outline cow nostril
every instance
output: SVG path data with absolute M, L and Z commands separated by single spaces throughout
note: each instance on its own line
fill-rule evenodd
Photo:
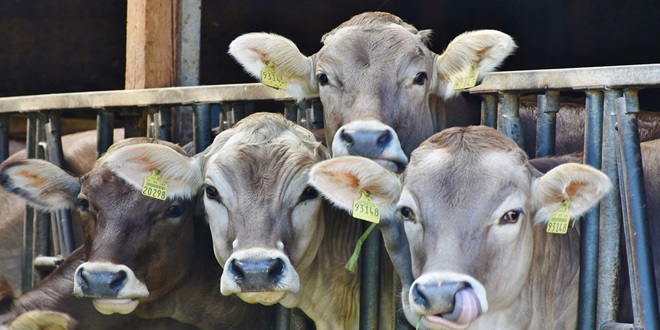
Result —
M 427 298 L 419 289 L 417 284 L 414 284 L 412 289 L 412 293 L 414 298 L 414 300 L 417 304 L 422 306 L 425 308 L 429 308 L 429 302 Z
M 244 264 L 240 261 L 236 259 L 234 259 L 230 264 L 230 268 L 229 270 L 234 276 L 237 280 L 243 280 L 245 277 L 245 273 L 243 269 L 244 268 Z
M 118 272 L 111 275 L 110 283 L 109 285 L 111 289 L 116 289 L 122 287 L 127 277 L 126 272 L 122 270 Z
M 285 265 L 282 259 L 278 258 L 269 261 L 268 276 L 271 281 L 275 282 L 279 280 L 284 269 Z
M 387 130 L 382 133 L 377 140 L 377 144 L 380 145 L 387 144 L 391 141 L 392 137 L 392 135 L 389 130 Z
M 354 143 L 354 141 L 353 137 L 344 130 L 343 129 L 340 135 L 343 140 L 347 143 L 350 144 Z

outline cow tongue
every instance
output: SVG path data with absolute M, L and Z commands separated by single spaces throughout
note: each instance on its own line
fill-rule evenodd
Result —
M 450 313 L 440 315 L 442 316 L 432 315 L 426 315 L 425 318 L 429 321 L 443 325 L 452 329 L 466 329 L 481 313 L 481 306 L 478 298 L 471 287 L 458 291 L 455 295 L 454 310 Z

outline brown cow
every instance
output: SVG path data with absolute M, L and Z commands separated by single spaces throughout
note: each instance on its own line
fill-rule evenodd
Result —
M 323 194 L 344 209 L 352 210 L 351 202 L 364 190 L 370 191 L 374 201 L 383 206 L 385 215 L 404 222 L 406 235 L 411 247 L 413 273 L 416 279 L 412 286 L 403 292 L 404 311 L 410 323 L 433 329 L 571 329 L 576 327 L 579 262 L 579 232 L 572 228 L 564 235 L 546 233 L 546 226 L 551 215 L 565 203 L 571 218 L 577 218 L 598 202 L 611 186 L 609 178 L 591 167 L 579 164 L 563 164 L 543 175 L 530 165 L 524 152 L 510 139 L 493 129 L 481 126 L 450 128 L 431 137 L 413 152 L 409 166 L 400 178 L 376 165 L 372 160 L 356 157 L 340 157 L 314 165 L 309 180 Z
M 225 269 L 220 285 L 223 295 L 235 294 L 245 301 L 269 305 L 279 303 L 287 307 L 298 307 L 315 322 L 317 329 L 357 329 L 359 313 L 359 276 L 346 270 L 345 266 L 361 233 L 361 224 L 322 201 L 315 189 L 307 184 L 309 170 L 313 164 L 328 157 L 327 151 L 310 132 L 278 115 L 259 112 L 244 119 L 234 127 L 219 134 L 205 155 L 205 189 L 204 206 L 213 237 L 215 255 Z
M 81 178 L 75 177 L 44 161 L 28 160 L 4 163 L 0 170 L 0 181 L 5 188 L 23 197 L 31 204 L 50 211 L 72 206 L 74 215 L 80 218 L 84 229 L 84 250 L 71 257 L 72 261 L 58 268 L 58 272 L 63 274 L 50 281 L 45 279 L 37 289 L 27 293 L 12 305 L 10 312 L 14 315 L 33 308 L 62 310 L 79 320 L 81 327 L 87 328 L 83 321 L 99 319 L 84 313 L 79 316 L 77 308 L 69 309 L 72 294 L 90 299 L 80 299 L 78 305 L 85 304 L 104 314 L 130 314 L 145 318 L 167 317 L 200 328 L 267 328 L 273 325 L 272 313 L 263 306 L 245 304 L 238 299 L 223 297 L 220 293 L 219 282 L 222 272 L 212 253 L 210 231 L 203 218 L 196 216 L 197 210 L 196 194 L 202 183 L 201 171 L 194 160 L 187 157 L 182 149 L 171 144 L 138 137 L 117 143 L 97 162 L 92 170 Z M 64 295 L 64 299 L 53 302 L 46 298 L 52 290 L 55 295 Z
M 22 199 L 0 188 L 0 209 L 2 213 L 2 220 L 0 220 L 0 240 L 3 244 L 0 248 L 0 272 L 9 282 L 17 293 L 20 293 L 21 283 L 23 247 L 23 228 L 26 204 Z M 97 131 L 87 131 L 63 136 L 62 141 L 64 156 L 64 169 L 75 175 L 81 175 L 91 170 L 96 158 L 97 149 L 96 145 Z M 27 158 L 27 150 L 21 150 L 10 157 L 4 162 L 13 162 Z M 80 224 L 74 226 L 75 245 L 78 246 L 82 244 Z M 114 131 L 114 141 L 123 139 L 124 133 L 120 128 Z
M 431 31 L 417 29 L 390 13 L 368 12 L 353 17 L 322 37 L 323 47 L 315 54 L 308 57 L 301 54 L 293 42 L 281 36 L 264 33 L 248 33 L 237 38 L 230 44 L 229 53 L 252 75 L 258 79 L 262 78 L 262 71 L 269 66 L 286 82 L 286 90 L 298 99 L 319 96 L 324 106 L 325 136 L 334 156 L 357 155 L 371 158 L 395 172 L 403 170 L 411 151 L 433 133 L 450 126 L 478 122 L 479 111 L 466 111 L 467 102 L 454 88 L 456 84 L 475 70 L 480 74 L 492 71 L 514 50 L 515 44 L 509 36 L 499 31 L 483 30 L 464 33 L 453 40 L 442 54 L 435 54 L 428 47 Z

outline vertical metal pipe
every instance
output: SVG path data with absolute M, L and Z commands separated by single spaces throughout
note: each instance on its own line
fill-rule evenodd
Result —
M 295 123 L 297 123 L 298 113 L 297 109 L 298 109 L 295 102 L 285 102 L 284 105 L 285 105 L 284 110 L 284 114 L 287 119 Z
M 203 151 L 212 143 L 211 122 L 211 114 L 210 110 L 208 106 L 203 107 L 199 107 L 197 104 L 193 104 L 193 132 L 195 148 L 195 152 L 199 153 Z
M 497 120 L 498 96 L 495 94 L 482 94 L 481 113 L 481 125 L 490 126 L 488 127 L 497 128 Z
M 323 106 L 319 99 L 314 99 L 312 103 L 311 111 L 308 111 L 309 116 L 308 117 L 308 121 L 309 129 L 312 130 L 323 129 L 324 127 Z
M 524 149 L 524 137 L 522 131 L 522 124 L 519 115 L 519 95 L 503 93 L 499 97 L 499 104 L 498 115 L 499 119 L 498 124 L 498 130 L 513 139 L 519 147 Z
M 102 109 L 97 111 L 97 158 L 102 156 L 113 143 L 113 113 L 106 110 Z
M 27 292 L 32 288 L 33 268 L 33 262 L 34 256 L 33 252 L 34 236 L 34 224 L 33 220 L 35 215 L 35 211 L 32 207 L 26 206 L 26 210 L 24 222 L 23 235 L 23 249 L 22 284 L 21 286 L 22 292 Z M 28 158 L 35 158 L 37 145 L 37 114 L 32 113 L 28 115 L 26 145 Z
M 609 177 L 613 184 L 613 190 L 603 198 L 600 203 L 599 256 L 597 260 L 598 274 L 598 290 L 597 319 L 598 325 L 611 321 L 615 321 L 618 307 L 618 287 L 620 275 L 620 239 L 622 214 L 621 210 L 618 169 L 617 161 L 618 145 L 613 120 L 615 113 L 615 99 L 621 96 L 621 92 L 617 90 L 606 90 L 604 96 L 603 133 L 601 170 Z M 591 323 L 591 317 L 585 313 L 578 318 L 580 329 L 596 329 L 596 324 Z M 597 265 L 595 264 L 585 264 L 581 270 L 588 269 Z
M 597 321 L 597 307 L 601 305 L 597 301 L 598 283 L 598 273 L 599 221 L 600 210 L 594 206 L 584 217 L 580 224 L 581 233 L 580 282 L 578 304 L 578 329 L 594 329 Z M 597 168 L 601 168 L 602 156 L 603 112 L 603 91 L 586 91 L 586 111 L 584 149 L 584 163 Z
M 0 162 L 6 160 L 9 156 L 9 114 L 0 114 Z
M 536 157 L 543 157 L 555 155 L 556 127 L 556 114 L 559 110 L 559 91 L 547 91 L 546 93 L 538 96 L 538 105 L 537 122 L 536 126 L 537 130 L 536 139 Z
M 31 262 L 33 273 L 31 284 L 33 287 L 45 274 L 40 273 L 35 271 L 34 264 L 34 258 L 43 255 L 47 255 L 50 244 L 50 216 L 44 213 L 35 211 L 33 219 L 33 235 L 32 254 L 33 258 Z M 37 114 L 36 137 L 36 151 L 35 149 L 36 158 L 41 159 L 46 159 L 48 147 L 46 143 L 46 125 L 48 121 L 47 113 L 41 112 Z
M 627 242 L 627 248 L 631 251 L 633 268 L 634 272 L 631 276 L 631 280 L 634 278 L 636 292 L 632 293 L 638 309 L 635 313 L 644 329 L 660 329 L 658 310 L 657 295 L 651 246 L 646 205 L 644 178 L 636 115 L 639 111 L 637 90 L 626 90 L 625 97 L 617 100 L 617 116 L 618 128 L 621 146 L 623 181 L 628 190 L 625 196 L 628 215 L 630 235 L 631 242 Z
M 276 308 L 276 324 L 275 329 L 278 330 L 289 330 L 291 325 L 291 310 L 283 306 L 278 304 Z
M 156 118 L 157 118 L 158 134 L 159 139 L 168 141 L 172 141 L 172 109 L 168 106 L 159 107 Z
M 243 103 L 235 102 L 231 104 L 230 117 L 231 121 L 230 125 L 233 126 L 245 117 L 245 107 Z
M 359 324 L 361 330 L 369 329 L 374 330 L 379 328 L 380 277 L 380 268 L 382 237 L 380 230 L 376 227 L 364 242 L 360 258 L 361 269 L 360 270 L 360 313 Z M 362 225 L 364 231 L 372 224 L 365 221 Z
M 121 110 L 120 115 L 123 119 L 124 125 L 124 137 L 126 138 L 133 137 L 137 137 L 141 135 L 141 133 L 138 127 L 138 123 L 142 113 L 143 112 L 139 110 L 134 108 L 125 108 Z

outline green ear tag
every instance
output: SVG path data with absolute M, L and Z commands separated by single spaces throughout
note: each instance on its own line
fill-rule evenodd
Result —
M 361 195 L 358 199 L 354 201 L 353 208 L 353 217 L 359 219 L 364 220 L 375 223 L 379 223 L 380 219 L 380 208 L 371 200 L 369 191 L 363 191 Z
M 287 85 L 287 80 L 283 76 L 276 74 L 274 66 L 271 62 L 261 71 L 261 82 L 265 85 L 277 89 L 286 89 Z
M 478 80 L 479 73 L 477 69 L 478 63 L 474 62 L 471 67 L 470 71 L 466 77 L 462 77 L 456 80 L 454 84 L 454 89 L 457 90 L 472 88 L 472 87 L 476 86 L 477 78 Z
M 150 197 L 161 200 L 166 200 L 167 192 L 167 183 L 161 178 L 160 174 L 160 170 L 153 170 L 151 175 L 144 179 L 142 190 L 142 195 Z
M 546 232 L 550 233 L 559 234 L 566 234 L 569 228 L 570 216 L 568 209 L 570 202 L 569 198 L 562 201 L 562 206 L 556 211 L 551 214 L 549 221 L 546 228 Z

